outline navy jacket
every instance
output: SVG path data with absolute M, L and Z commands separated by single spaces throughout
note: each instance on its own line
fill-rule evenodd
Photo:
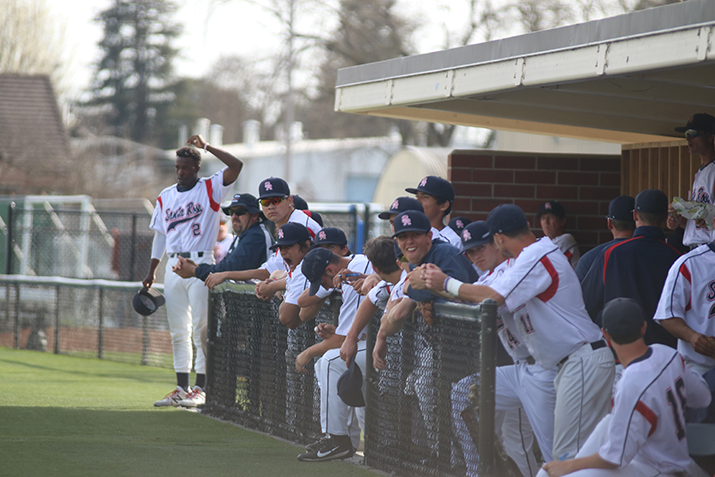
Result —
M 601 255 L 605 249 L 613 245 L 626 239 L 622 238 L 618 238 L 602 244 L 598 245 L 580 257 L 576 267 L 575 271 L 580 282 L 582 282 L 596 259 Z
M 439 240 L 432 241 L 432 246 L 420 264 L 429 263 L 437 265 L 444 273 L 461 281 L 467 283 L 473 283 L 479 278 L 471 263 L 457 248 L 450 244 Z M 412 299 L 418 302 L 427 302 L 442 298 L 427 290 L 415 290 L 411 285 L 408 289 L 408 296 Z M 410 268 L 415 268 L 413 264 Z
M 648 326 L 644 337 L 647 344 L 661 343 L 676 348 L 677 340 L 659 324 L 655 323 L 653 319 L 666 277 L 671 266 L 681 254 L 665 242 L 665 235 L 659 227 L 641 226 L 635 230 L 633 238 L 620 241 L 604 249 L 594 262 L 581 284 L 586 308 L 594 322 L 600 326 L 601 320 L 600 314 L 605 304 L 616 297 L 627 297 L 636 300 L 642 307 Z
M 210 273 L 214 273 L 228 271 L 250 270 L 259 268 L 265 261 L 267 256 L 266 239 L 258 221 L 239 236 L 238 241 L 232 245 L 232 249 L 224 259 L 217 264 L 201 264 L 196 268 L 195 273 L 196 277 L 204 281 Z

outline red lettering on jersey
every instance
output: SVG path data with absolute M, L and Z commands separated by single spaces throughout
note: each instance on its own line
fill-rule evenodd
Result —
M 214 201 L 213 197 L 212 196 L 213 189 L 212 184 L 210 180 L 205 181 L 205 182 L 211 209 L 215 212 L 218 212 L 220 209 L 220 204 Z
M 546 269 L 550 276 L 552 281 L 548 288 L 543 292 L 536 297 L 545 302 L 553 298 L 558 288 L 559 282 L 559 278 L 558 273 L 549 258 L 545 256 L 540 261 Z
M 655 413 L 646 405 L 641 401 L 639 400 L 635 406 L 635 410 L 642 414 L 645 418 L 651 425 L 651 429 L 649 432 L 648 437 L 650 437 L 655 431 L 657 427 L 657 417 Z

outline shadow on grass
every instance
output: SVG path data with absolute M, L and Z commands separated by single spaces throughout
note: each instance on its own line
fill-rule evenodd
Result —
M 375 475 L 365 469 L 344 463 L 336 462 L 306 464 L 297 462 L 295 457 L 302 450 L 298 447 L 190 412 L 173 409 L 153 409 L 145 411 L 121 411 L 42 407 L 0 407 L 0 459 L 3 475 L 45 476 L 174 476 L 189 473 L 218 476 L 282 476 L 301 477 Z

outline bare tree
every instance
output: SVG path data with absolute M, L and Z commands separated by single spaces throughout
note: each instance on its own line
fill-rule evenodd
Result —
M 65 56 L 65 26 L 50 12 L 46 0 L 1 0 L 0 5 L 0 74 L 14 73 L 34 75 L 38 74 L 49 75 L 56 92 L 61 93 L 67 88 L 63 81 L 67 71 L 67 64 L 64 60 Z

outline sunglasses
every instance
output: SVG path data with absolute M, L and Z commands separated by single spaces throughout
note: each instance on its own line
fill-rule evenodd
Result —
M 702 131 L 700 131 L 693 129 L 689 129 L 685 131 L 685 137 L 689 139 L 693 139 L 702 136 L 707 135 L 707 133 Z
M 249 212 L 245 209 L 241 208 L 242 209 L 232 209 L 232 215 L 241 216 L 246 214 Z
M 262 199 L 259 201 L 260 203 L 263 207 L 267 207 L 271 205 L 277 205 L 279 204 L 287 198 L 285 197 L 273 197 L 266 199 Z

